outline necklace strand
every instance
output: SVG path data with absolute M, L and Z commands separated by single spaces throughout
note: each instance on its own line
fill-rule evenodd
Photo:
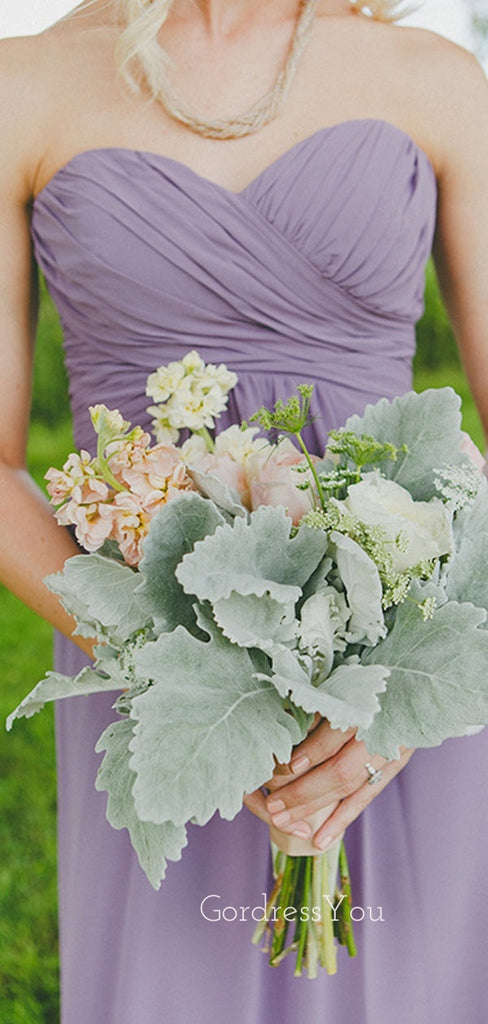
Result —
M 300 60 L 310 35 L 316 10 L 319 0 L 301 0 L 298 16 L 286 62 L 277 77 L 273 87 L 247 111 L 235 117 L 210 121 L 202 120 L 192 112 L 188 106 L 175 95 L 168 83 L 162 86 L 159 92 L 159 98 L 168 114 L 175 120 L 183 124 L 193 132 L 209 138 L 222 139 L 236 138 L 255 133 L 277 116 L 285 101 Z

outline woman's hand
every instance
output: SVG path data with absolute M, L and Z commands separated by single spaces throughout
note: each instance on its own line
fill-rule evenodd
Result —
M 325 720 L 320 722 L 294 752 L 289 765 L 279 765 L 266 786 L 271 792 L 266 797 L 261 789 L 245 797 L 245 804 L 254 813 L 281 831 L 308 840 L 312 839 L 313 847 L 318 850 L 325 850 L 342 835 L 346 828 L 385 787 L 409 761 L 414 750 L 403 748 L 399 760 L 388 761 L 378 756 L 371 757 L 363 743 L 356 740 L 354 730 L 343 731 L 333 728 Z M 317 829 L 308 819 L 323 808 L 331 808 L 331 812 L 323 824 Z M 366 765 L 380 773 L 382 777 L 372 775 Z

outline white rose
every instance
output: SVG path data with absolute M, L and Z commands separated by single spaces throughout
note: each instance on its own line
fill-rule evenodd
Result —
M 450 553 L 453 547 L 451 515 L 445 505 L 436 498 L 429 502 L 414 501 L 409 492 L 393 481 L 383 478 L 377 470 L 366 474 L 362 481 L 349 487 L 347 499 L 337 504 L 342 505 L 362 522 L 368 525 L 381 527 L 386 541 L 389 545 L 395 570 L 402 573 L 420 562 Z

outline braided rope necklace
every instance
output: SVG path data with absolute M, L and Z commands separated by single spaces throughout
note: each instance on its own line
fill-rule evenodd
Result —
M 305 47 L 311 33 L 314 18 L 319 0 L 301 0 L 295 28 L 286 61 L 278 75 L 273 87 L 247 111 L 235 117 L 208 121 L 199 118 L 181 101 L 175 95 L 168 83 L 160 88 L 158 96 L 168 114 L 174 119 L 196 133 L 210 138 L 221 139 L 236 138 L 255 133 L 277 116 L 284 103 Z

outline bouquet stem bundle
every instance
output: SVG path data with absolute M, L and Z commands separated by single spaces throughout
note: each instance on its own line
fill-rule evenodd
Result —
M 324 968 L 329 975 L 337 972 L 337 943 L 346 947 L 350 956 L 356 955 L 351 915 L 352 895 L 346 852 L 343 840 L 338 840 L 330 849 L 321 854 L 298 857 L 287 855 L 272 843 L 274 886 L 266 905 L 266 915 L 256 928 L 253 937 L 254 944 L 259 944 L 264 940 L 263 950 L 268 953 L 270 966 L 278 966 L 289 953 L 296 953 L 295 976 L 301 976 L 304 969 L 310 979 L 316 978 L 319 966 Z M 289 934 L 293 926 L 293 936 Z

